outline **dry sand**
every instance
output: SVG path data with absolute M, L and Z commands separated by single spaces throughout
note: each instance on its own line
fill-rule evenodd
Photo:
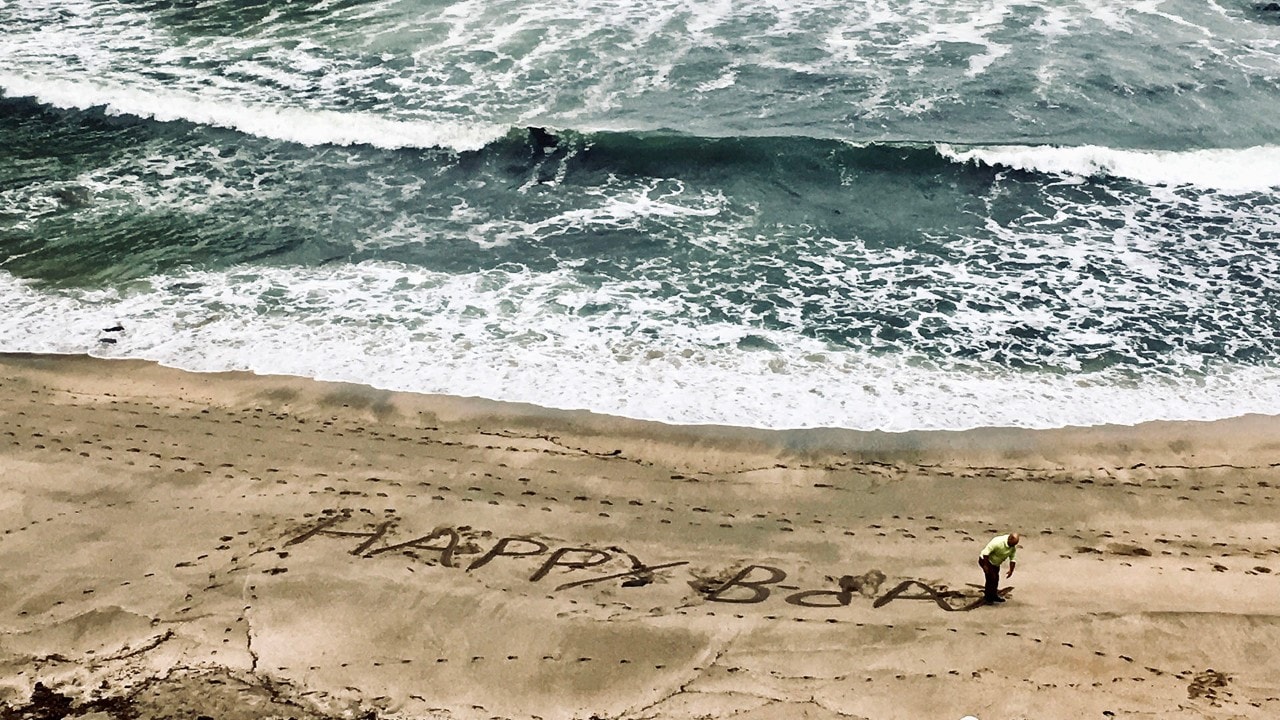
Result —
M 351 717 L 530 718 L 1017 718 L 1274 718 L 1280 716 L 1280 515 L 1280 422 L 1271 417 L 1067 430 L 900 434 L 688 428 L 481 401 L 391 393 L 358 386 L 243 374 L 190 374 L 132 361 L 6 355 L 0 363 L 0 693 L 0 717 L 177 718 Z M 990 535 L 1014 529 L 1025 535 L 1007 604 L 958 611 L 978 595 L 976 556 Z

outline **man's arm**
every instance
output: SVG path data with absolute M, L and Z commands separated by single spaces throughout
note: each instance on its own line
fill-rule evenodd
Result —
M 1011 577 L 1014 572 L 1016 566 L 1016 562 L 1010 559 L 1009 564 L 1009 568 L 1007 572 L 1006 577 L 1007 578 Z

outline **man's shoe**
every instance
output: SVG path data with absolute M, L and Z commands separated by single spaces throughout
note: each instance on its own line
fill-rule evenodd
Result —
M 1001 603 L 1006 602 L 1005 598 L 998 596 L 987 598 L 985 599 L 987 603 Z

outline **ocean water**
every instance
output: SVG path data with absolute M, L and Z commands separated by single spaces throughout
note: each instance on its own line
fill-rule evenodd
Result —
M 1280 412 L 1280 13 L 1246 0 L 956 0 L 701 0 L 494 0 L 5 0 L 0 3 L 0 350 L 143 358 L 198 371 L 243 369 L 590 410 L 670 422 L 895 430 L 984 426 L 1047 427 Z

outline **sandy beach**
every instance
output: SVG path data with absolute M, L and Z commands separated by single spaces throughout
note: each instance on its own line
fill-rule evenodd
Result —
M 142 362 L 8 354 L 0 363 L 0 717 L 149 718 L 770 718 L 1273 718 L 1280 715 L 1280 621 L 1280 421 L 1272 417 L 1047 431 L 997 430 L 900 434 L 681 427 L 477 400 L 391 393 L 360 386 L 245 374 L 191 374 Z M 1025 537 L 1004 605 L 970 607 L 980 598 L 978 552 L 991 536 L 1013 530 Z

